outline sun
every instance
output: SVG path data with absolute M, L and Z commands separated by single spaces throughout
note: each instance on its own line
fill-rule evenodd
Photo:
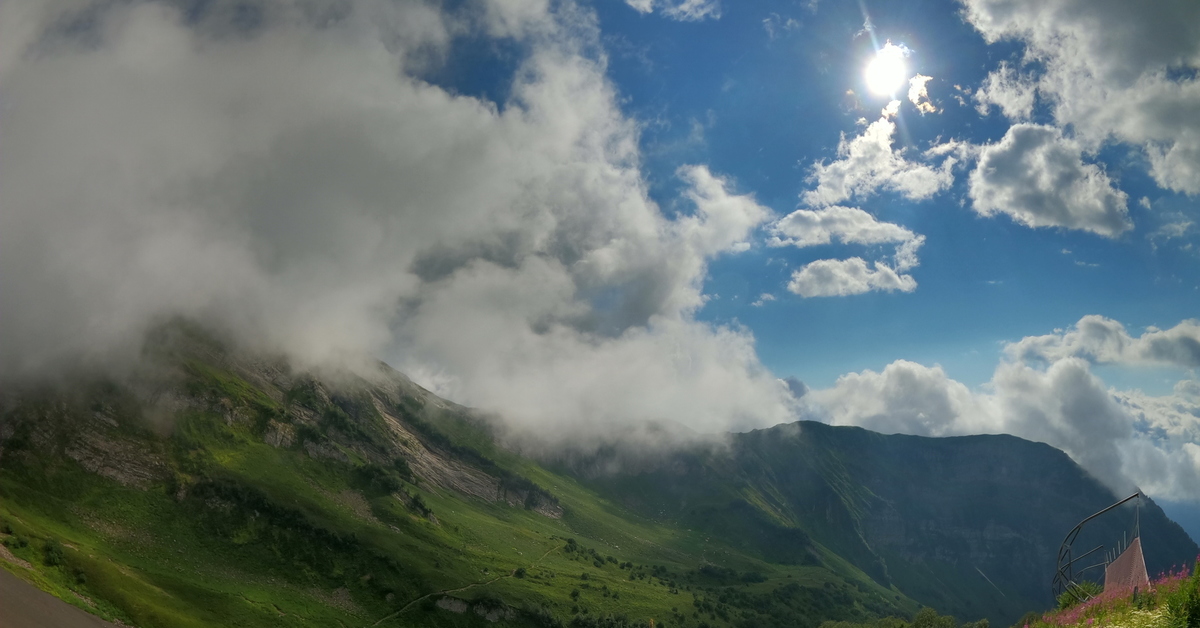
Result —
M 864 76 L 867 87 L 873 94 L 889 96 L 895 95 L 907 82 L 908 70 L 905 63 L 906 49 L 888 42 L 878 50 L 865 69 Z

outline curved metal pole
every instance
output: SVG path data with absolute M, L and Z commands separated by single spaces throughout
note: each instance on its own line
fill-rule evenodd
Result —
M 1080 533 L 1084 524 L 1136 498 L 1140 498 L 1143 495 L 1139 491 L 1087 517 L 1078 523 L 1066 536 L 1059 549 L 1056 570 L 1052 583 L 1052 592 L 1056 599 L 1064 592 L 1072 592 L 1076 597 L 1078 601 L 1083 601 L 1078 592 L 1073 589 L 1075 572 L 1073 566 L 1076 560 L 1094 552 L 1099 548 L 1092 550 L 1073 560 L 1071 554 L 1071 546 Z

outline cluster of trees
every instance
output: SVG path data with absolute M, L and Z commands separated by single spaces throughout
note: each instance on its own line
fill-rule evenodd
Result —
M 959 624 L 954 616 L 940 615 L 935 609 L 924 607 L 914 614 L 911 620 L 907 620 L 891 616 L 859 623 L 853 623 L 845 621 L 827 621 L 821 624 L 819 628 L 990 628 L 987 618 L 976 621 Z

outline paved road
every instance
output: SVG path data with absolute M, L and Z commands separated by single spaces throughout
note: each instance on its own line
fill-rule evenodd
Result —
M 115 624 L 104 621 L 36 588 L 15 576 L 0 566 L 0 628 L 117 628 Z

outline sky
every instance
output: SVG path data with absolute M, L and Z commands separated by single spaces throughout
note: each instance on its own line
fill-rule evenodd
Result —
M 921 436 L 1009 433 L 1058 446 L 1116 491 L 1140 488 L 1167 503 L 1200 504 L 1200 48 L 1200 5 L 1191 0 L 976 0 L 889 2 L 666 0 L 369 0 L 0 2 L 0 379 L 31 381 L 75 368 L 134 360 L 147 329 L 177 315 L 200 320 L 248 346 L 284 353 L 303 367 L 380 357 L 440 395 L 498 414 L 515 435 L 551 446 L 653 436 L 651 425 L 678 425 L 698 433 L 750 429 L 802 418 Z

